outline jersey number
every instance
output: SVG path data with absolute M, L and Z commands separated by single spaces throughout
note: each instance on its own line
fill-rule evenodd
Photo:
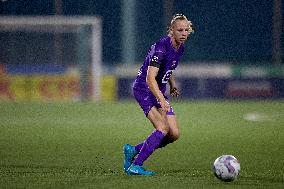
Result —
M 168 81 L 170 78 L 173 72 L 173 70 L 168 70 L 163 77 L 162 82 L 163 83 L 168 83 Z

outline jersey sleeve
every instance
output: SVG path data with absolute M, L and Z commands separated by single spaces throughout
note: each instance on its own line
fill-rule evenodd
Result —
M 159 68 L 161 64 L 163 59 L 164 59 L 165 49 L 162 43 L 157 43 L 153 49 L 153 50 L 150 57 L 150 61 L 149 65 L 152 66 Z

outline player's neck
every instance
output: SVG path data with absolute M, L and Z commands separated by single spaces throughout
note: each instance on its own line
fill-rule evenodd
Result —
M 178 43 L 172 36 L 171 39 L 171 44 L 174 49 L 178 50 L 180 48 L 181 44 L 182 43 Z

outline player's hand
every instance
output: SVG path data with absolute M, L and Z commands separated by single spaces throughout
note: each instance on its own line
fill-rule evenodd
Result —
M 177 88 L 175 87 L 174 87 L 170 89 L 170 95 L 173 97 L 178 97 L 180 94 Z
M 162 111 L 166 113 L 170 111 L 170 107 L 169 103 L 165 100 L 164 100 L 160 102 L 161 108 Z

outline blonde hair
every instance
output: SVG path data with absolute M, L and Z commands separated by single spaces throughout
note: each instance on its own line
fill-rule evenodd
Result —
M 175 14 L 172 18 L 171 23 L 170 21 L 170 26 L 168 27 L 168 31 L 167 29 L 169 35 L 173 35 L 171 33 L 172 31 L 171 30 L 173 26 L 177 20 L 185 20 L 187 21 L 189 26 L 188 30 L 188 34 L 194 33 L 194 28 L 193 30 L 192 22 L 189 20 L 188 20 L 186 16 L 182 14 Z

